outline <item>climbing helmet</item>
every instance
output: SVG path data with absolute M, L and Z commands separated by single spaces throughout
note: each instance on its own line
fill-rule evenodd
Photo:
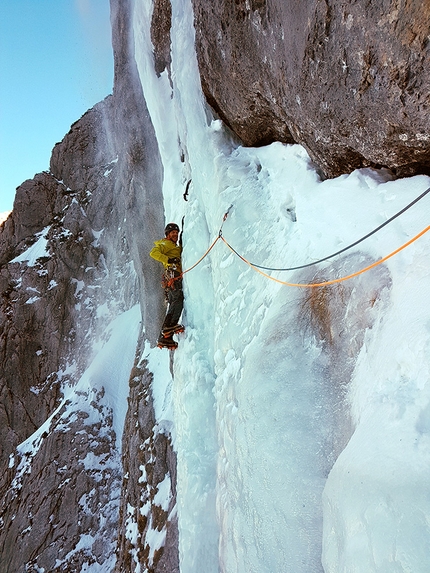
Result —
M 171 231 L 177 231 L 179 232 L 180 230 L 178 225 L 174 223 L 169 223 L 165 228 L 165 233 L 166 237 Z

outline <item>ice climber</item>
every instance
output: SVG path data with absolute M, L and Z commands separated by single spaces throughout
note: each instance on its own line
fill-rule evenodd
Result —
M 149 253 L 152 258 L 162 263 L 164 267 L 164 271 L 162 279 L 162 286 L 165 290 L 165 294 L 168 305 L 166 314 L 158 341 L 158 346 L 173 349 L 177 348 L 177 344 L 172 337 L 174 333 L 184 332 L 184 327 L 178 323 L 183 309 L 183 303 L 184 297 L 182 288 L 181 267 L 181 258 L 182 248 L 181 241 L 178 242 L 180 229 L 178 225 L 174 223 L 169 223 L 165 229 L 165 238 L 154 242 L 154 247 Z

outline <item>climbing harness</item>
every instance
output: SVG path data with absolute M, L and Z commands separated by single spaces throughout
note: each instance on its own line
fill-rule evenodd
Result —
M 200 258 L 199 260 L 190 267 L 182 272 L 179 276 L 172 277 L 166 284 L 169 288 L 172 288 L 174 282 L 180 279 L 187 273 L 194 269 L 209 253 L 213 248 L 218 241 L 222 238 L 222 229 L 223 225 L 227 218 L 229 213 L 233 206 L 232 203 L 225 213 L 223 217 L 222 222 L 218 235 L 206 251 Z
M 180 280 L 181 276 L 179 272 L 176 268 L 176 265 L 173 265 L 164 270 L 161 280 L 161 285 L 163 289 L 172 288 L 175 281 Z
M 325 261 L 338 255 L 352 248 L 371 236 L 398 217 L 419 201 L 430 192 L 430 187 L 419 196 L 397 213 L 375 229 L 360 239 L 340 250 L 332 254 L 317 261 L 294 267 L 286 268 L 271 268 L 258 265 L 249 261 L 230 245 L 223 235 L 222 228 L 233 206 L 234 205 L 230 205 L 223 217 L 221 226 L 218 235 L 206 251 L 198 261 L 179 275 L 173 278 L 169 282 L 169 287 L 173 286 L 174 281 L 181 279 L 187 273 L 194 269 L 209 253 L 214 247 L 216 243 L 220 240 L 240 259 L 258 273 L 267 278 L 280 284 L 293 287 L 311 288 L 327 286 L 345 281 L 362 274 L 373 268 L 383 263 L 401 251 L 414 242 L 430 230 L 430 225 L 394 251 L 364 268 L 347 276 L 318 283 L 292 283 L 280 280 L 265 273 L 262 269 L 273 271 L 291 271 L 301 269 L 312 266 Z

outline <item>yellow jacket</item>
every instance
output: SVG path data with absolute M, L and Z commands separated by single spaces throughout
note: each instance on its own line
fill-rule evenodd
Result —
M 173 258 L 177 258 L 181 260 L 182 246 L 176 244 L 172 241 L 166 238 L 154 242 L 154 248 L 150 251 L 149 255 L 154 259 L 162 263 L 165 269 L 169 267 L 168 259 Z M 182 272 L 181 263 L 176 265 L 176 269 L 180 272 Z

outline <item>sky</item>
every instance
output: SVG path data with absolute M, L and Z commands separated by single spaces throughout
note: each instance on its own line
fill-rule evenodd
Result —
M 1 0 L 0 5 L 0 214 L 12 209 L 16 188 L 24 181 L 43 171 L 48 170 L 52 148 L 69 130 L 71 125 L 96 103 L 112 92 L 113 78 L 113 62 L 109 8 L 109 0 Z

